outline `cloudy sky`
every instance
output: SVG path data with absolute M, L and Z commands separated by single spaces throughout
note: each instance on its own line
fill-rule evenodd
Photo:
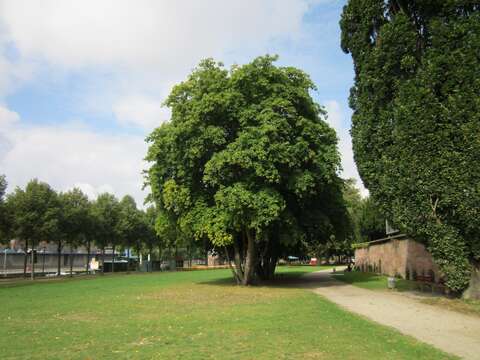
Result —
M 337 130 L 345 177 L 358 177 L 352 155 L 349 131 L 351 113 L 346 99 L 354 76 L 350 56 L 343 54 L 339 46 L 339 18 L 344 1 L 328 0 L 116 0 L 45 0 L 41 1 L 0 0 L 0 174 L 6 174 L 10 191 L 16 186 L 23 186 L 34 176 L 61 191 L 77 186 L 93 198 L 99 193 L 108 191 L 120 196 L 131 193 L 140 205 L 143 201 L 141 170 L 147 166 L 143 161 L 146 151 L 145 136 L 160 123 L 169 119 L 169 111 L 160 105 L 173 85 L 184 79 L 202 58 L 212 57 L 229 65 L 246 63 L 256 56 L 268 53 L 280 55 L 279 63 L 297 66 L 311 75 L 319 90 L 312 95 L 328 110 L 330 124 Z

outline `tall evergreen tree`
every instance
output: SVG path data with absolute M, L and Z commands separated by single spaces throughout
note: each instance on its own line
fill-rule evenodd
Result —
M 361 177 L 375 201 L 400 229 L 427 244 L 446 278 L 446 284 L 452 289 L 460 292 L 468 288 L 464 295 L 468 297 L 480 297 L 480 136 L 480 81 L 478 75 L 480 67 L 480 6 L 478 2 L 455 0 L 432 0 L 424 1 L 402 0 L 350 0 L 344 8 L 340 24 L 342 31 L 342 49 L 352 55 L 355 69 L 355 84 L 351 90 L 350 103 L 353 110 L 352 123 L 352 135 L 355 158 Z

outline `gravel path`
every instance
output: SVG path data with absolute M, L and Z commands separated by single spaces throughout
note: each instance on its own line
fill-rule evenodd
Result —
M 378 323 L 393 327 L 402 333 L 416 338 L 437 348 L 465 359 L 471 359 L 480 360 L 480 318 L 466 315 L 423 303 L 410 296 L 401 293 L 377 292 L 353 286 L 334 279 L 329 275 L 329 271 L 322 271 L 305 275 L 303 286 L 310 288 L 316 293 L 350 311 L 364 316 Z

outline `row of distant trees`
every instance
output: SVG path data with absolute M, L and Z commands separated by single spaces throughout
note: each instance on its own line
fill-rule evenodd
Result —
M 25 248 L 35 250 L 43 240 L 55 244 L 59 255 L 64 247 L 68 246 L 72 249 L 83 245 L 88 251 L 87 270 L 91 250 L 93 246 L 101 250 L 102 263 L 104 258 L 106 248 L 112 248 L 114 257 L 119 250 L 127 250 L 128 257 L 133 252 L 139 255 L 143 250 L 151 255 L 156 247 L 161 252 L 160 239 L 156 236 L 155 229 L 156 212 L 154 207 L 150 207 L 145 210 L 138 209 L 134 199 L 128 195 L 119 200 L 114 195 L 107 193 L 100 194 L 95 201 L 90 200 L 78 187 L 66 192 L 57 192 L 48 184 L 35 179 L 30 181 L 24 189 L 18 187 L 6 196 L 7 181 L 4 176 L 0 176 L 0 242 L 6 242 L 13 238 L 25 241 Z M 58 256 L 58 272 L 60 272 L 60 256 Z M 34 262 L 32 261 L 32 277 L 34 277 Z M 27 265 L 27 254 L 25 254 L 25 269 Z

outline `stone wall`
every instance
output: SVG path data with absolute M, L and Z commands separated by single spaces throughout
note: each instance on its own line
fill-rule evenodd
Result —
M 431 255 L 426 249 L 424 245 L 406 237 L 399 237 L 390 239 L 378 240 L 370 243 L 364 247 L 355 250 L 355 266 L 362 271 L 366 271 L 379 273 L 391 276 L 398 276 L 408 279 L 414 279 L 419 275 L 425 276 L 430 275 L 438 283 L 441 275 L 438 266 L 435 264 Z

